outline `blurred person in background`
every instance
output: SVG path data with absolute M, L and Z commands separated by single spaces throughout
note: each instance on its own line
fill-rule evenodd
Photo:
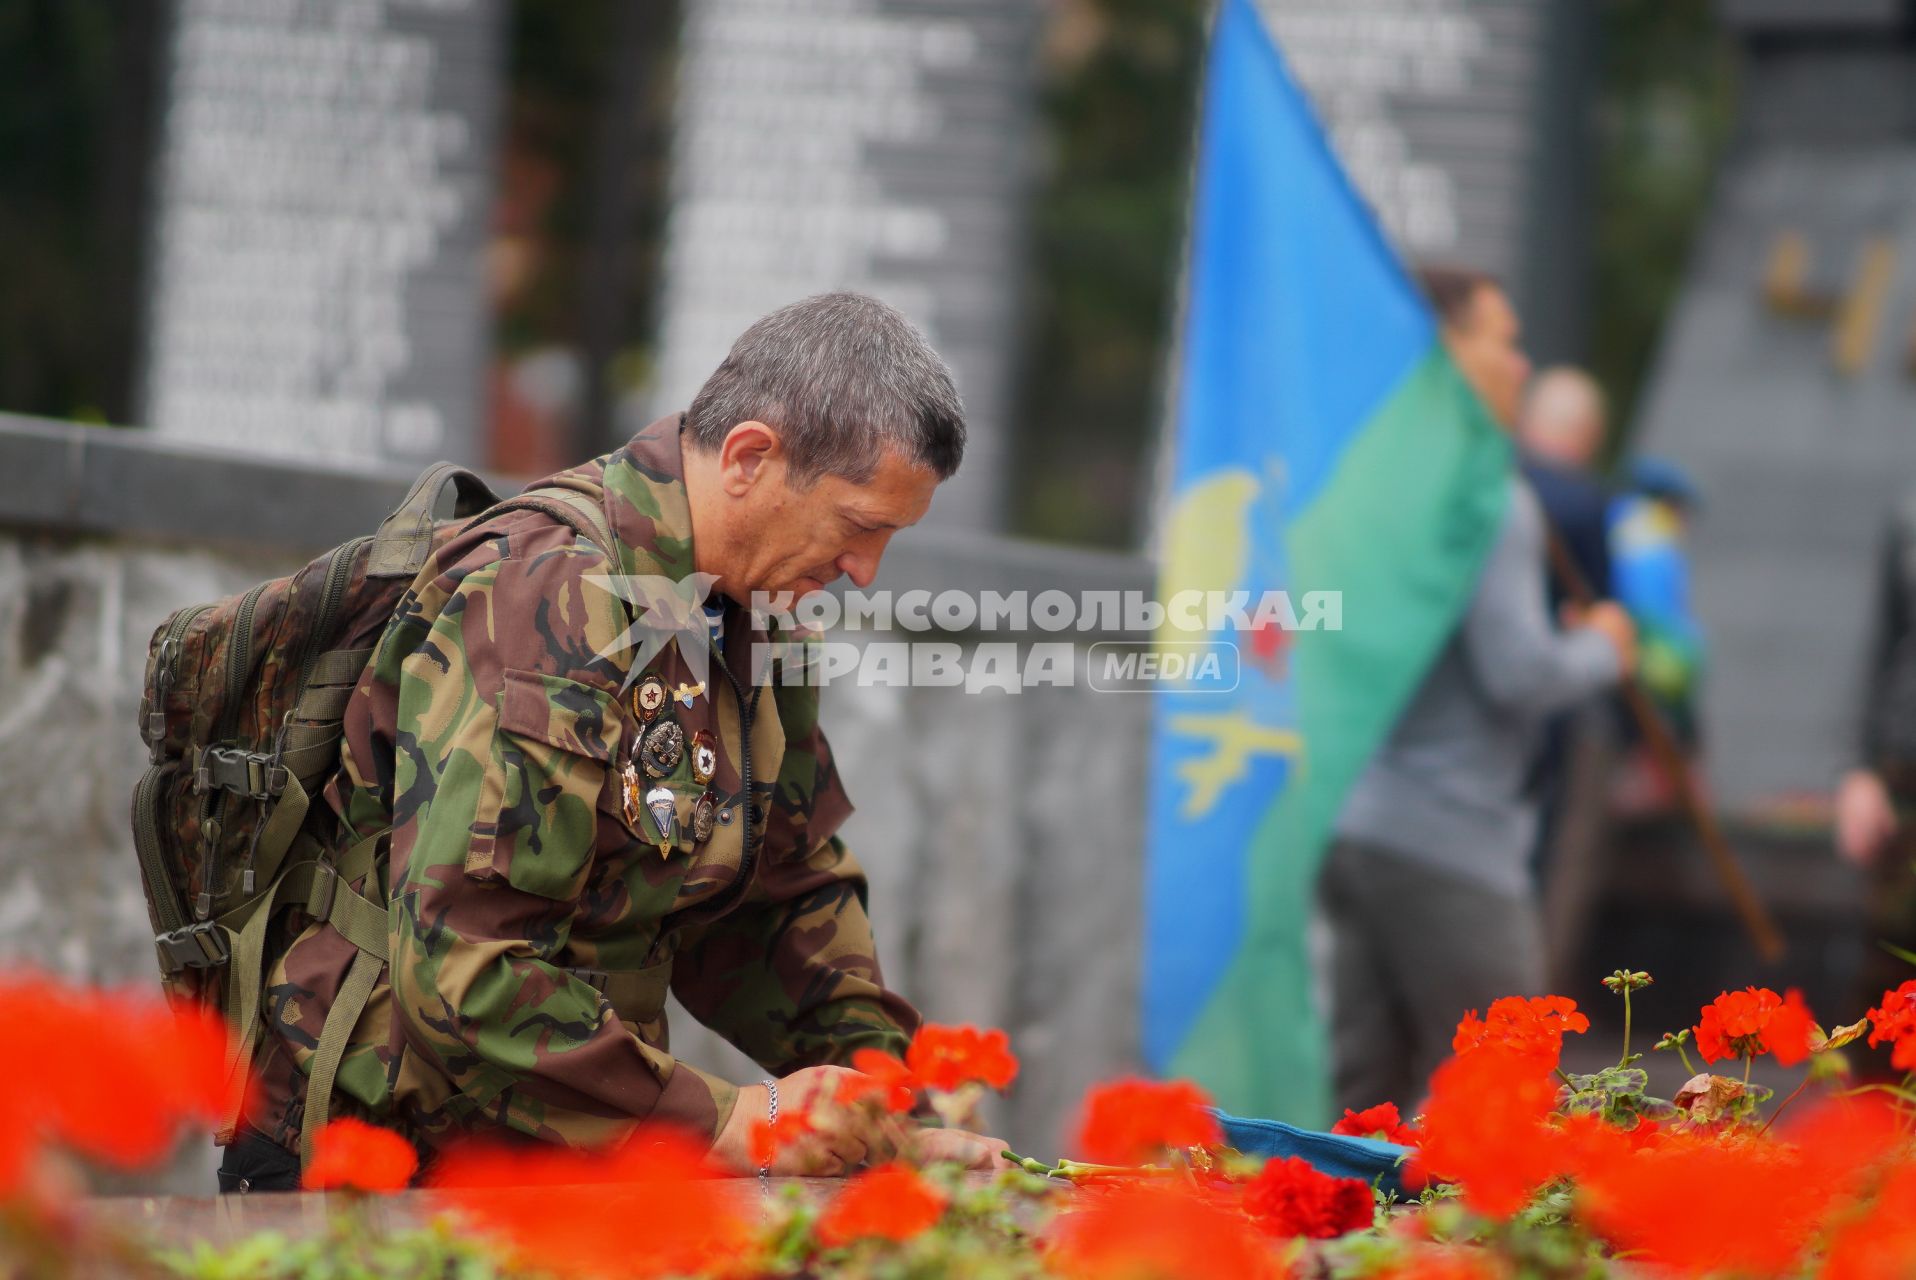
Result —
M 1545 962 L 1530 860 L 1537 815 L 1526 785 L 1548 716 L 1615 684 L 1634 662 L 1634 629 L 1622 608 L 1607 600 L 1555 622 L 1545 593 L 1546 525 L 1536 494 L 1513 467 L 1505 521 L 1456 630 L 1344 804 L 1320 882 L 1320 900 L 1329 931 L 1336 1105 L 1357 1110 L 1386 1100 L 1412 1104 L 1450 1047 L 1455 1025 L 1464 1011 L 1505 995 L 1539 993 Z M 1519 320 L 1504 290 L 1487 275 L 1452 269 L 1429 269 L 1419 274 L 1455 363 L 1500 426 L 1513 431 L 1530 366 L 1519 344 Z
M 1916 825 L 1907 821 L 1912 800 L 1916 800 L 1916 492 L 1910 493 L 1892 517 L 1880 554 L 1855 760 L 1838 784 L 1834 801 L 1835 838 L 1839 855 L 1865 871 L 1869 881 L 1866 917 L 1868 946 L 1859 972 L 1857 998 L 1874 1008 L 1885 992 L 1916 976 L 1916 968 L 1887 948 L 1916 951 Z M 1887 1073 L 1887 1057 L 1871 1064 Z
M 1695 486 L 1677 465 L 1661 458 L 1641 457 L 1631 464 L 1627 482 L 1613 504 L 1610 522 L 1610 553 L 1616 598 L 1629 611 L 1639 633 L 1639 680 L 1685 754 L 1695 755 L 1702 743 L 1697 700 L 1705 653 L 1702 629 L 1691 608 L 1689 531 L 1700 502 Z M 1676 814 L 1681 808 L 1681 795 L 1627 718 L 1624 731 L 1631 743 L 1618 776 L 1617 807 L 1627 817 Z
M 1610 496 L 1594 468 L 1607 436 L 1607 400 L 1595 380 L 1581 369 L 1557 365 L 1538 374 L 1525 397 L 1517 435 L 1524 477 L 1531 485 L 1551 526 L 1556 529 L 1593 593 L 1600 597 L 1611 595 L 1611 565 L 1607 533 Z M 1550 579 L 1550 599 L 1554 608 L 1567 597 L 1553 574 Z
M 1529 384 L 1518 422 L 1517 437 L 1522 474 L 1537 496 L 1549 528 L 1554 530 L 1591 593 L 1601 598 L 1612 594 L 1608 530 L 1610 495 L 1594 469 L 1608 434 L 1608 401 L 1595 379 L 1581 369 L 1556 365 L 1539 373 Z M 1607 723 L 1593 716 L 1577 722 L 1578 707 L 1569 707 L 1550 717 L 1541 733 L 1527 788 L 1539 807 L 1531 860 L 1539 881 L 1551 884 L 1562 829 L 1588 789 L 1590 804 L 1601 805 L 1601 785 L 1573 786 L 1572 775 L 1589 776 L 1589 769 L 1571 767 L 1576 743 L 1606 729 Z M 1572 594 L 1556 572 L 1546 569 L 1547 597 L 1553 614 L 1562 610 Z M 1595 768 L 1597 776 L 1608 775 L 1610 755 L 1606 742 Z

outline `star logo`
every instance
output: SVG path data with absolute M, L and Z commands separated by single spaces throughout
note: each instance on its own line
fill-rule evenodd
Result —
M 599 574 L 587 575 L 584 580 L 619 597 L 632 606 L 633 623 L 597 656 L 611 661 L 628 650 L 632 656 L 621 694 L 632 685 L 668 644 L 676 643 L 693 683 L 705 683 L 710 667 L 711 635 L 704 607 L 717 575 L 699 572 L 678 580 L 656 575 Z

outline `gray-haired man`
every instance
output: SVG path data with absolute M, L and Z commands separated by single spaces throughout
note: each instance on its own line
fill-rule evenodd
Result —
M 883 984 L 865 911 L 864 876 L 836 832 L 851 810 L 817 721 L 817 688 L 784 682 L 758 685 L 750 650 L 767 638 L 744 605 L 755 592 L 811 592 L 841 575 L 868 584 L 893 532 L 918 520 L 962 456 L 965 424 L 949 373 L 921 336 L 889 306 L 854 294 L 829 294 L 790 305 L 745 332 L 686 413 L 655 421 L 619 450 L 543 482 L 591 499 L 607 527 L 589 539 L 545 510 L 511 510 L 471 524 L 438 547 L 381 639 L 346 712 L 341 767 L 325 798 L 352 839 L 389 841 L 388 966 L 364 1003 L 329 1096 L 334 1111 L 373 1116 L 429 1151 L 480 1132 L 583 1146 L 613 1141 L 640 1119 L 666 1120 L 708 1137 L 719 1160 L 745 1171 L 754 1121 L 810 1111 L 817 1131 L 775 1159 L 781 1172 L 844 1170 L 911 1142 L 925 1153 L 989 1162 L 997 1145 L 959 1132 L 916 1131 L 814 1103 L 834 1089 L 860 1047 L 901 1055 L 917 1025 L 916 1012 Z M 221 1181 L 265 1189 L 293 1182 L 305 1089 L 328 1016 L 360 951 L 325 924 L 298 917 L 266 983 L 270 1027 L 256 1065 L 261 1082 Z M 710 583 L 714 633 L 634 649 L 619 580 Z M 742 1089 L 671 1056 L 663 1010 L 668 991 L 778 1078 Z

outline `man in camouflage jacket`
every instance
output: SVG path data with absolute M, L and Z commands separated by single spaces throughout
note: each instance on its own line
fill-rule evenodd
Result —
M 348 844 L 389 830 L 389 964 L 352 1036 L 335 1083 L 333 1108 L 398 1128 L 428 1152 L 466 1134 L 501 1133 L 580 1146 L 604 1143 L 645 1117 L 672 1121 L 712 1136 L 717 1157 L 743 1169 L 749 1124 L 769 1110 L 766 1086 L 736 1087 L 670 1055 L 663 1004 L 668 993 L 781 1079 L 787 1109 L 821 1097 L 860 1047 L 901 1055 L 918 1022 L 912 1007 L 884 987 L 866 914 L 864 875 L 836 832 L 852 809 L 817 721 L 817 688 L 752 669 L 768 638 L 742 603 L 755 592 L 805 594 L 842 573 L 866 586 L 893 531 L 918 519 L 963 452 L 963 422 L 948 371 L 904 319 L 874 300 L 841 293 L 798 302 L 755 323 L 685 413 L 652 423 L 621 449 L 547 481 L 598 503 L 614 544 L 605 551 L 545 510 L 513 510 L 465 528 L 441 546 L 400 604 L 346 712 L 342 767 L 326 794 Z M 291 1170 L 258 1166 L 298 1147 L 305 1082 L 325 1018 L 357 951 L 327 924 L 307 924 L 269 971 L 260 1083 L 227 1173 L 253 1168 L 252 1186 L 285 1185 Z M 634 609 L 613 586 L 624 581 L 710 582 L 714 635 L 679 636 L 632 671 Z M 841 1168 L 887 1155 L 902 1134 L 853 1118 L 786 1158 Z M 968 1135 L 921 1135 L 947 1155 L 988 1160 L 991 1149 Z M 705 672 L 684 651 L 710 644 Z M 742 795 L 748 745 L 753 795 Z

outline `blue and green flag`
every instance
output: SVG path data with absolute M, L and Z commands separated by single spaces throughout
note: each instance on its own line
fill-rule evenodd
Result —
M 1321 1126 L 1328 1111 L 1326 1057 L 1312 998 L 1306 936 L 1319 864 L 1343 798 L 1459 619 L 1499 526 L 1508 492 L 1509 445 L 1443 352 L 1432 317 L 1338 162 L 1249 0 L 1223 0 L 1213 31 L 1204 98 L 1172 489 L 1160 583 L 1161 600 L 1186 592 L 1281 592 L 1301 619 L 1313 591 L 1342 604 L 1315 612 L 1324 629 L 1208 636 L 1238 644 L 1238 677 L 1166 688 L 1155 707 L 1145 900 L 1142 1045 L 1153 1070 L 1199 1080 L 1225 1109 Z

